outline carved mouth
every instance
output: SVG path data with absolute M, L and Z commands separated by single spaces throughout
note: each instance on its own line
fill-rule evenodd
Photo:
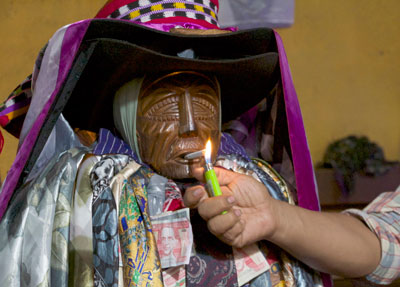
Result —
M 186 155 L 191 153 L 197 150 L 187 150 L 189 151 L 182 152 L 172 157 L 175 161 L 181 164 L 193 164 L 198 163 L 200 162 L 202 158 L 200 157 L 193 159 L 185 159 L 185 157 Z

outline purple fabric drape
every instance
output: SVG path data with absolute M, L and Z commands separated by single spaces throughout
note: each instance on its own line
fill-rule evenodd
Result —
M 306 137 L 299 104 L 293 82 L 287 58 L 282 41 L 278 33 L 274 31 L 278 49 L 284 97 L 285 101 L 289 134 L 296 180 L 298 200 L 298 206 L 312 210 L 319 211 L 320 208 L 313 167 L 309 150 Z M 333 287 L 331 277 L 327 274 L 321 273 L 322 280 L 325 287 Z
M 90 23 L 90 20 L 85 20 L 70 25 L 67 29 L 63 37 L 62 44 L 61 53 L 59 61 L 59 73 L 57 79 L 56 87 L 54 91 L 50 91 L 51 96 L 48 102 L 46 103 L 18 151 L 18 152 L 13 164 L 10 169 L 0 195 L 0 221 L 6 210 L 9 201 L 16 187 L 18 180 L 25 165 L 28 159 L 37 137 L 47 115 L 61 86 L 68 74 L 73 62 L 76 53 Z
M 286 109 L 289 134 L 295 172 L 299 206 L 312 210 L 320 210 L 318 197 L 316 187 L 314 172 L 306 137 L 301 113 L 299 104 L 293 83 L 288 62 L 281 38 L 277 32 L 275 32 L 276 41 L 278 49 L 282 83 Z

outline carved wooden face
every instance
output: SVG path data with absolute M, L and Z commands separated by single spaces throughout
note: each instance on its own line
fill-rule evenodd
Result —
M 179 179 L 191 177 L 190 166 L 201 166 L 205 163 L 202 158 L 191 160 L 184 159 L 185 154 L 204 149 L 208 138 L 213 142 L 213 159 L 215 159 L 220 140 L 219 119 L 220 104 L 218 87 L 215 82 L 204 75 L 193 72 L 176 72 L 163 77 L 143 87 L 139 97 L 137 119 L 137 134 L 140 153 L 142 160 L 152 166 L 154 170 L 169 178 Z

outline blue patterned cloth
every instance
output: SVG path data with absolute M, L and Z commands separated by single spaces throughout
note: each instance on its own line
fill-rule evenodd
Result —
M 111 156 L 102 156 L 100 160 L 94 166 L 90 174 L 91 185 L 93 190 L 92 215 L 93 229 L 93 254 L 94 276 L 94 286 L 114 287 L 118 287 L 118 271 L 119 263 L 118 248 L 119 244 L 118 227 L 118 220 L 117 207 L 111 189 L 111 179 L 130 162 L 130 158 L 123 155 L 115 155 Z

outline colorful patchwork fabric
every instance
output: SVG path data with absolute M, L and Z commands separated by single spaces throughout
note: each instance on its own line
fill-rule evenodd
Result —
M 148 212 L 147 193 L 146 188 L 153 173 L 147 167 L 142 167 L 132 176 L 127 181 L 122 190 L 120 204 L 119 227 L 120 241 L 122 256 L 124 267 L 124 282 L 125 286 L 162 286 L 161 264 L 158 256 L 156 243 L 152 231 L 150 219 Z
M 377 268 L 365 278 L 368 280 L 376 284 L 389 284 L 394 280 L 400 277 L 400 185 L 395 192 L 387 192 L 380 195 L 363 210 L 351 209 L 345 211 L 345 212 L 357 217 L 366 223 L 369 228 L 377 234 L 381 244 L 381 261 Z
M 8 132 L 17 138 L 19 138 L 23 123 L 31 102 L 33 88 L 32 83 L 36 78 L 40 70 L 41 65 L 44 54 L 47 47 L 47 43 L 40 51 L 36 59 L 34 67 L 34 72 L 25 79 L 22 83 L 18 85 L 5 101 L 0 105 L 0 126 Z M 1 151 L 1 141 L 0 139 L 0 153 Z M 0 133 L 0 138 L 2 138 L 1 131 Z
M 118 19 L 122 19 L 141 22 L 147 22 L 158 19 L 164 19 L 174 17 L 182 17 L 206 21 L 209 23 L 218 27 L 217 11 L 217 7 L 211 0 L 179 0 L 181 1 L 166 0 L 162 1 L 158 0 L 141 0 L 137 1 L 134 1 L 117 9 L 108 16 L 108 18 Z
M 17 86 L 7 99 L 7 100 L 0 105 L 0 126 L 6 130 L 11 134 L 18 138 L 21 130 L 22 124 L 24 120 L 31 101 L 32 96 L 31 87 L 31 83 L 32 75 L 30 75 L 19 85 Z

